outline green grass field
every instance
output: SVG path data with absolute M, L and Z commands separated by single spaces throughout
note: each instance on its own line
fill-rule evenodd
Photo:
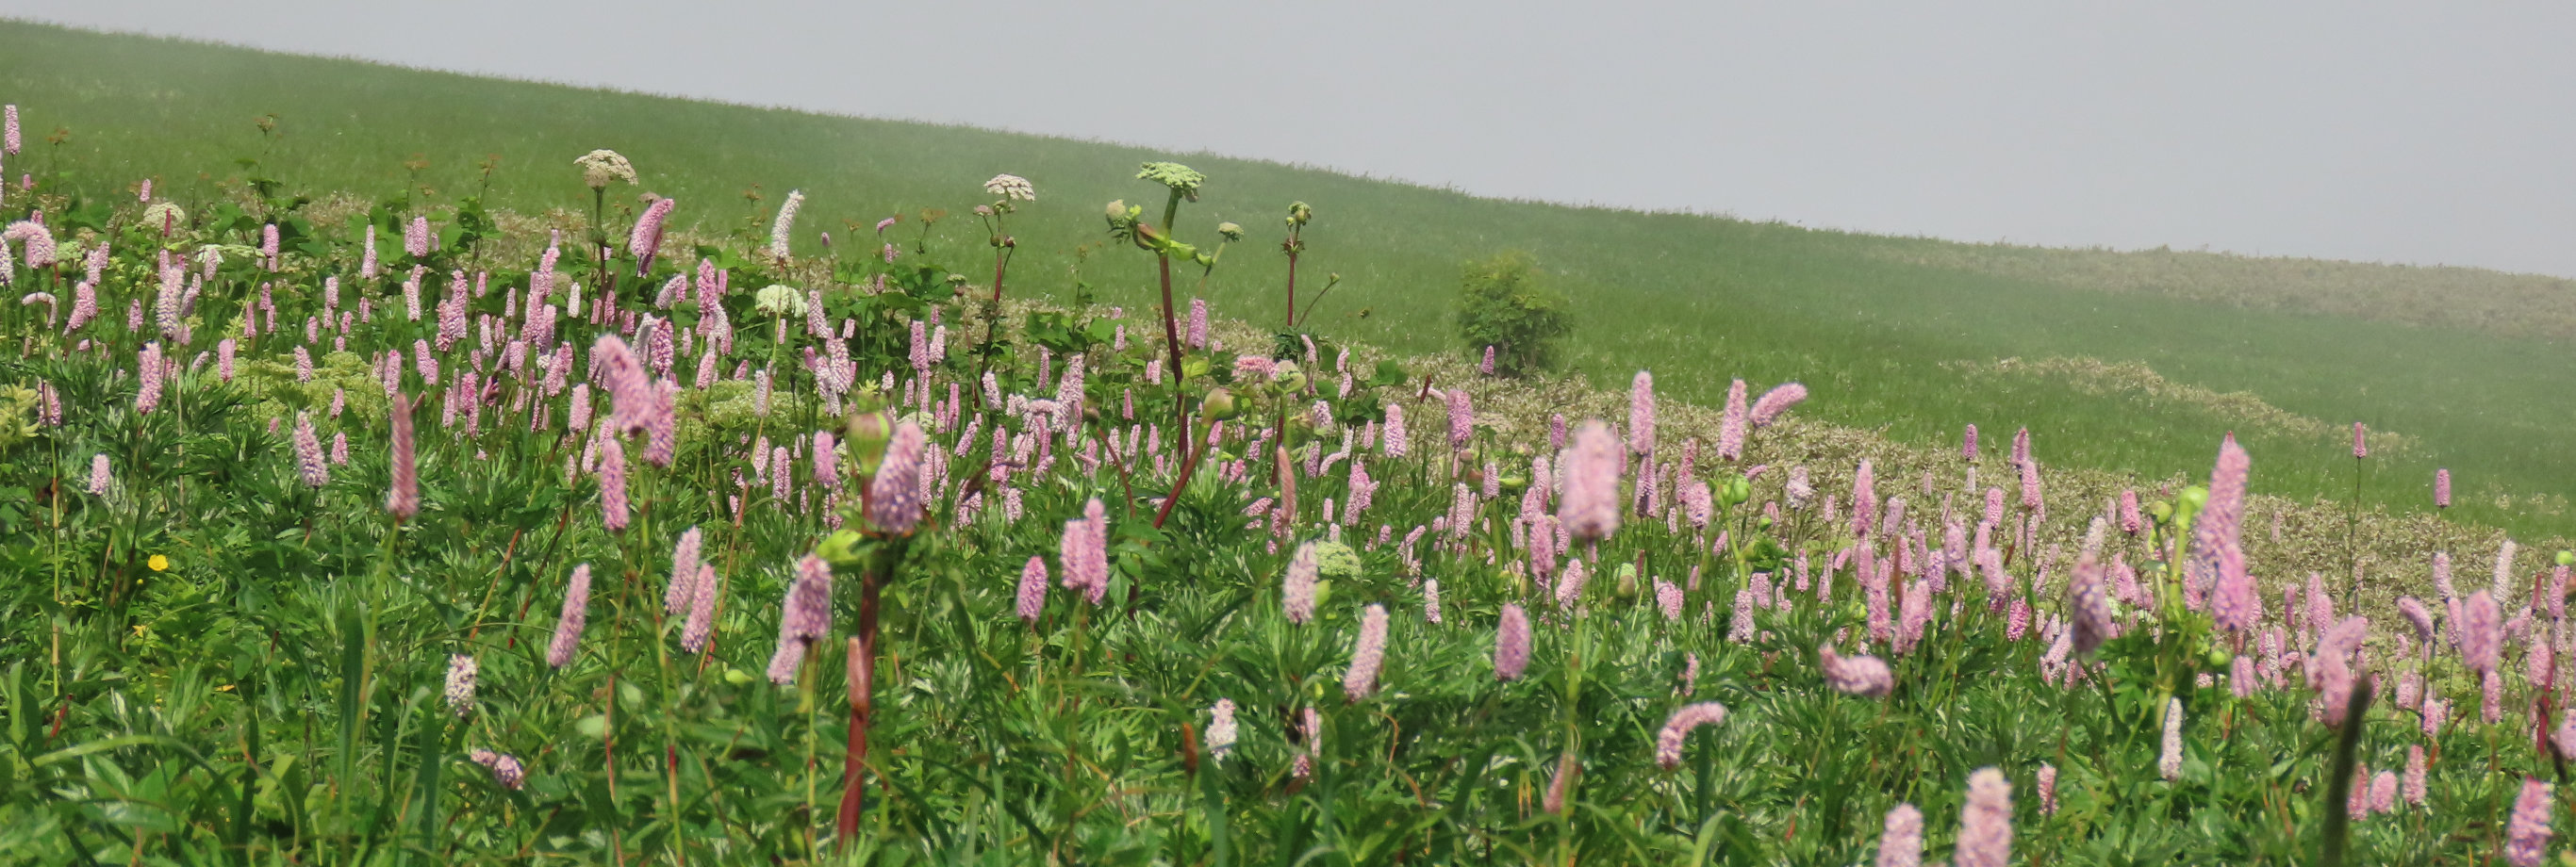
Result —
M 2054 254 L 1822 231 L 1720 218 L 1511 202 L 1267 163 L 1189 154 L 1212 181 L 1184 233 L 1212 241 L 1218 219 L 1251 227 L 1207 294 L 1222 312 L 1261 322 L 1280 282 L 1279 216 L 1291 199 L 1315 204 L 1307 272 L 1339 272 L 1346 283 L 1310 325 L 1402 352 L 1459 351 L 1444 319 L 1459 261 L 1512 247 L 1531 250 L 1577 301 L 1576 369 L 1609 385 L 1644 367 L 1675 397 L 1714 403 L 1734 376 L 1763 384 L 1796 378 L 1817 388 L 1806 413 L 1920 443 L 1952 439 L 1966 422 L 1997 433 L 2029 425 L 2041 459 L 2160 477 L 2207 472 L 2215 436 L 2235 428 L 2255 456 L 2257 492 L 2344 498 L 2355 470 L 2339 427 L 2357 419 L 2409 441 L 2372 459 L 2366 496 L 2393 511 L 2427 509 L 2433 468 L 2450 466 L 2460 482 L 2459 516 L 2532 538 L 2576 534 L 2565 500 L 2576 465 L 2555 434 L 2576 424 L 2576 361 L 2557 326 L 2571 297 L 2567 282 L 2475 271 L 2202 257 L 2175 268 L 2170 254 Z M 0 100 L 21 105 L 30 143 L 8 174 L 82 166 L 79 178 L 156 176 L 159 194 L 185 202 L 209 199 L 254 156 L 296 190 L 387 195 L 415 181 L 405 162 L 419 156 L 433 211 L 478 187 L 478 163 L 497 155 L 488 203 L 529 213 L 588 203 L 569 157 L 602 146 L 633 157 L 647 189 L 680 199 L 679 220 L 722 230 L 758 223 L 791 187 L 808 194 L 799 247 L 820 250 L 816 230 L 849 238 L 885 215 L 936 206 L 959 212 L 933 234 L 943 262 L 971 262 L 985 238 L 964 211 L 996 171 L 1031 177 L 1040 193 L 1013 268 L 1015 292 L 1061 293 L 1070 287 L 1074 248 L 1101 241 L 1089 220 L 1052 219 L 1134 193 L 1133 166 L 1162 151 L 979 130 L 827 116 L 431 72 L 0 22 Z M 2087 389 L 2046 377 L 1973 375 L 1947 363 L 2062 357 L 2143 362 L 2171 381 L 2221 392 L 2245 391 L 2334 432 L 2265 430 L 2203 404 Z M 1098 257 L 1082 271 L 1109 302 L 1141 303 L 1149 282 L 1136 257 Z M 274 141 L 253 127 L 262 114 L 279 119 Z

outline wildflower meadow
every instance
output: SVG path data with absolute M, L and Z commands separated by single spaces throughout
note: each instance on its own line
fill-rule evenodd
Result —
M 2049 467 L 2044 439 L 1963 424 L 1936 462 L 1896 450 L 1845 461 L 1785 435 L 1824 382 L 1749 382 L 1724 369 L 1635 371 L 1621 413 L 1494 408 L 1533 347 L 1456 346 L 1462 364 L 1410 364 L 1309 321 L 1351 300 L 1309 267 L 1334 208 L 1287 201 L 1248 226 L 1200 214 L 1200 194 L 1225 180 L 1167 160 L 1097 169 L 1125 198 L 1069 202 L 1012 173 L 952 178 L 954 217 L 885 214 L 814 230 L 829 199 L 779 192 L 755 227 L 698 222 L 692 199 L 649 195 L 628 157 L 604 148 L 553 160 L 572 189 L 550 223 L 504 219 L 475 200 L 315 199 L 269 183 L 181 199 L 143 179 L 13 180 L 0 195 L 0 330 L 0 814 L 0 862 L 58 864 L 1878 864 L 2541 864 L 2560 856 L 2576 727 L 2563 710 L 2570 554 L 2510 542 L 2404 551 L 2365 570 L 2357 549 L 2265 563 L 2249 505 L 2268 456 L 2219 436 L 2190 484 L 2096 491 Z M 1102 304 L 1079 275 L 1112 258 L 1151 274 L 1145 306 Z M 1286 266 L 1276 287 L 1211 306 L 1208 280 L 1252 258 Z M 1075 256 L 1024 248 L 1019 234 L 1041 224 L 1094 239 Z M 2452 505 L 2448 471 L 2404 483 L 2438 516 Z M 1706 409 L 1673 400 L 1657 379 L 1719 382 Z M 2371 431 L 2355 424 L 2346 461 L 2371 467 Z M 12 104 L 0 169 L 25 150 Z

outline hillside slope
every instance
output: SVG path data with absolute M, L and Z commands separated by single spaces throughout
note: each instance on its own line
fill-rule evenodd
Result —
M 1203 293 L 1224 312 L 1262 322 L 1282 277 L 1277 218 L 1291 199 L 1315 204 L 1305 273 L 1338 272 L 1346 283 L 1308 326 L 1407 352 L 1456 351 L 1445 316 L 1459 261 L 1510 247 L 1532 250 L 1578 303 L 1573 365 L 1599 383 L 1616 384 L 1642 366 L 1685 400 L 1716 404 L 1731 378 L 1816 385 L 1809 413 L 1920 445 L 1947 441 L 1971 421 L 1990 431 L 2029 425 L 2046 460 L 2155 477 L 2208 471 L 2208 442 L 2236 429 L 2258 460 L 2261 492 L 2303 499 L 2348 497 L 2355 467 L 2341 433 L 2353 419 L 2404 438 L 2371 458 L 2365 496 L 2394 510 L 2425 510 L 2435 466 L 2459 476 L 2460 517 L 2539 537 L 2576 531 L 2562 493 L 2576 486 L 2576 458 L 2557 444 L 2576 419 L 2576 360 L 2558 323 L 2576 303 L 2565 282 L 2485 272 L 2216 257 L 2160 266 L 2154 253 L 2028 251 L 1819 231 L 1770 223 L 1505 201 L 1261 162 L 1178 154 L 1211 178 L 1184 238 L 1212 242 L 1219 219 L 1251 227 Z M 413 186 L 433 216 L 488 183 L 488 203 L 529 213 L 590 205 L 569 160 L 595 147 L 618 148 L 639 166 L 642 189 L 680 199 L 680 220 L 717 232 L 758 227 L 789 188 L 807 194 L 798 250 L 820 254 L 819 230 L 848 242 L 884 216 L 941 207 L 955 213 L 929 235 L 934 259 L 974 275 L 986 239 L 969 215 L 984 177 L 1008 171 L 1034 180 L 1041 200 L 1015 223 L 1014 292 L 1065 294 L 1078 271 L 1108 302 L 1143 303 L 1143 257 L 1073 254 L 1099 242 L 1099 203 L 1150 192 L 1129 177 L 1138 161 L 1177 156 L 1128 146 L 758 108 L 465 76 L 19 23 L 0 23 L 0 100 L 20 104 L 30 148 L 6 166 L 11 176 L 78 164 L 84 177 L 158 178 L 157 193 L 186 202 L 216 198 L 252 158 L 294 190 L 382 193 Z M 2460 315 L 2427 315 L 2415 301 L 2438 296 Z M 2080 371 L 2139 365 L 2148 375 L 2092 376 Z M 265 114 L 277 118 L 274 136 L 253 126 Z

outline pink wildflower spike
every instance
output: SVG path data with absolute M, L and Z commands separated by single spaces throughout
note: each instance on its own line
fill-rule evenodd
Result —
M 1515 603 L 1507 603 L 1503 607 L 1497 632 L 1494 662 L 1497 680 L 1506 681 L 1517 680 L 1522 676 L 1530 659 L 1531 645 L 1530 624 L 1522 607 Z
M 1921 867 L 1923 819 L 1919 810 L 1911 804 L 1900 803 L 1885 815 L 1875 867 Z
M 2368 457 L 2368 449 L 2366 439 L 2366 426 L 2361 422 L 2355 421 L 2352 427 L 2352 452 L 2355 459 L 2364 459 Z
M 1682 759 L 1685 740 L 1695 728 L 1722 723 L 1728 712 L 1724 706 L 1716 702 L 1700 702 L 1685 706 L 1675 711 L 1658 734 L 1655 755 L 1657 764 L 1668 771 L 1678 768 Z
M 1606 425 L 1597 420 L 1586 420 L 1575 432 L 1571 449 L 1565 460 L 1567 477 L 1559 501 L 1558 518 L 1575 539 L 1596 540 L 1607 537 L 1617 530 L 1621 508 L 1619 489 L 1620 457 L 1617 444 Z
M 2446 468 L 2437 470 L 2434 488 L 2434 497 L 2435 505 L 2440 509 L 2448 509 L 2452 503 L 2452 487 L 2450 471 Z
M 391 481 L 386 507 L 398 523 L 407 521 L 417 515 L 419 507 L 417 468 L 414 446 L 414 428 L 412 418 L 412 401 L 406 396 L 398 394 L 391 400 L 389 461 L 391 470 Z
M 1831 645 L 1827 644 L 1819 648 L 1819 668 L 1828 686 L 1843 693 L 1871 698 L 1884 698 L 1892 689 L 1892 672 L 1885 662 L 1873 656 L 1842 657 L 1836 653 Z
M 2506 861 L 2514 867 L 2539 867 L 2547 854 L 2548 841 L 2554 835 L 2551 828 L 2553 802 L 2551 785 L 2526 776 L 2511 813 L 2507 828 Z
M 694 654 L 703 652 L 712 634 L 714 609 L 721 594 L 721 582 L 711 563 L 701 563 L 697 579 L 693 582 L 694 592 L 683 627 L 681 646 L 684 651 Z
M 1350 665 L 1342 682 L 1347 699 L 1354 702 L 1367 697 L 1375 692 L 1377 679 L 1383 662 L 1388 626 L 1388 615 L 1382 604 L 1371 604 L 1363 611 L 1358 635 L 1355 643 Z
M 679 614 L 689 606 L 696 593 L 694 582 L 698 574 L 699 560 L 702 542 L 702 533 L 698 527 L 692 526 L 681 534 L 674 546 L 671 571 L 666 587 L 665 614 Z
M 1751 405 L 1748 418 L 1753 429 L 1765 428 L 1777 422 L 1789 409 L 1802 402 L 1809 396 L 1807 388 L 1801 384 L 1793 382 L 1777 386 L 1766 392 Z
M 1719 459 L 1730 462 L 1742 459 L 1748 424 L 1748 411 L 1746 405 L 1746 385 L 1742 379 L 1733 381 L 1725 401 L 1717 447 Z
M 2481 590 L 2469 596 L 2462 606 L 2459 640 L 2463 664 L 2472 671 L 2482 674 L 2493 673 L 2498 668 L 2501 645 L 2500 612 L 2488 591 Z
M 625 481 L 625 460 L 623 448 L 615 437 L 609 437 L 600 441 L 598 475 L 603 526 L 612 532 L 621 531 L 628 525 L 630 519 Z
M 1042 557 L 1032 556 L 1024 567 L 1017 594 L 1017 613 L 1020 619 L 1034 625 L 1042 613 L 1047 590 L 1048 572 Z
M 926 446 L 926 435 L 916 423 L 907 420 L 897 425 L 869 491 L 868 514 L 870 522 L 885 531 L 896 534 L 909 534 L 919 525 L 924 511 L 922 476 Z
M 661 198 L 654 201 L 637 220 L 632 229 L 628 241 L 629 254 L 638 260 L 636 275 L 640 278 L 648 273 L 661 245 L 665 224 L 675 205 L 675 199 Z
M 1969 789 L 1961 817 L 1961 827 L 1954 859 L 1955 867 L 2005 867 L 2009 863 L 2012 834 L 2011 785 L 1997 768 L 1987 767 L 1974 772 L 1968 779 Z
M 329 475 L 324 453 L 308 413 L 298 412 L 297 423 L 292 438 L 302 482 L 309 487 L 320 488 L 328 483 Z
M 590 594 L 591 577 L 589 563 L 576 565 L 571 575 L 557 625 L 547 653 L 548 666 L 561 669 L 573 660 L 586 622 L 586 610 Z
M 2058 809 L 2056 790 L 2058 771 L 2053 765 L 2043 764 L 2035 772 L 2041 815 L 2054 815 Z
M 1962 439 L 1961 453 L 1964 460 L 1973 464 L 1979 460 L 1979 438 L 1977 425 L 1970 423 L 1965 426 Z
M 87 487 L 88 492 L 94 495 L 105 496 L 111 488 L 113 483 L 110 460 L 105 453 L 94 454 Z
M 2406 803 L 2422 807 L 2428 793 L 2428 770 L 2426 753 L 2421 745 L 2411 745 L 2401 784 L 2401 795 Z
M 2250 470 L 2250 457 L 2229 435 L 2223 442 L 2211 477 L 2206 502 L 2194 524 L 2186 576 L 2201 586 L 2211 586 L 2218 581 L 2225 548 L 2239 544 L 2247 481 Z
M 2182 743 L 2182 732 L 2184 724 L 2184 710 L 2179 697 L 2170 697 L 2165 711 L 2160 756 L 2158 766 L 2160 777 L 2169 782 L 2179 781 L 2183 759 Z
M 1316 584 L 1319 572 L 1319 562 L 1312 542 L 1300 544 L 1294 553 L 1283 578 L 1283 597 L 1286 617 L 1293 623 L 1303 624 L 1312 620 L 1314 615 Z
M 1632 383 L 1628 438 L 1629 453 L 1640 455 L 1652 453 L 1655 447 L 1656 403 L 1653 391 L 1653 378 L 1649 371 L 1641 370 L 1636 373 Z

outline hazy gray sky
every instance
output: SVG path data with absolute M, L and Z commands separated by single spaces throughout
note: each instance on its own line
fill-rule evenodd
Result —
M 2060 245 L 2157 246 L 2576 273 L 2576 4 L 1946 2 L 1942 3 L 1308 2 L 1223 6 L 1154 2 L 629 2 L 262 0 L 0 0 L 0 14 L 465 71 L 874 116 L 924 119 L 1305 163 L 1501 196 L 1715 212 L 1877 232 Z

